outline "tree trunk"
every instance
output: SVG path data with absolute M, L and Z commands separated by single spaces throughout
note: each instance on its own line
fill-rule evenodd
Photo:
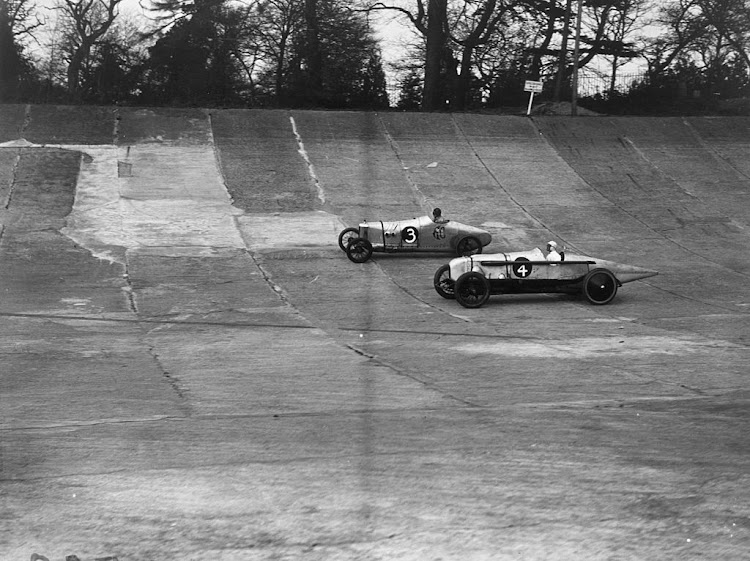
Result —
M 309 101 L 317 104 L 323 96 L 322 87 L 322 74 L 323 60 L 320 46 L 318 17 L 317 12 L 317 0 L 305 0 L 305 7 L 304 12 L 307 31 L 307 60 L 308 66 L 307 71 L 308 95 Z
M 617 55 L 614 55 L 612 65 L 612 70 L 610 79 L 610 83 L 609 92 L 610 94 L 614 92 L 616 88 L 616 79 L 619 66 L 619 59 Z
M 443 52 L 447 45 L 447 36 L 445 25 L 447 18 L 447 0 L 429 0 L 427 15 L 427 21 L 425 70 L 422 107 L 422 111 L 432 111 L 441 109 L 444 105 L 445 97 L 444 87 L 441 80 L 441 65 L 443 58 Z
M 461 70 L 455 82 L 455 91 L 452 92 L 452 105 L 451 109 L 459 110 L 463 110 L 467 107 L 469 100 L 471 88 L 471 81 L 472 75 L 471 71 L 474 52 L 474 46 L 466 44 L 464 47 L 461 58 Z
M 555 16 L 556 0 L 550 0 L 548 12 L 549 13 L 547 25 L 542 42 L 532 60 L 532 63 L 529 72 L 528 79 L 536 80 L 539 78 L 541 65 L 542 53 L 546 52 L 555 33 L 556 15 Z
M 558 103 L 561 99 L 563 82 L 567 76 L 567 49 L 569 34 L 570 20 L 572 9 L 572 0 L 567 0 L 566 5 L 562 34 L 562 43 L 558 65 L 554 94 L 554 101 Z
M 67 70 L 67 87 L 69 94 L 75 97 L 80 93 L 80 75 L 83 62 L 90 52 L 91 46 L 88 42 L 84 42 L 74 53 L 69 62 Z

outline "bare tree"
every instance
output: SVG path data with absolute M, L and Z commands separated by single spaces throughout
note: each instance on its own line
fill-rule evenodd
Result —
M 266 0 L 259 3 L 256 9 L 256 13 L 258 21 L 258 53 L 263 65 L 272 67 L 274 95 L 278 99 L 282 99 L 284 95 L 284 79 L 287 68 L 290 49 L 290 43 L 294 34 L 299 27 L 303 17 L 303 6 L 296 0 Z
M 634 58 L 637 54 L 633 43 L 629 41 L 636 33 L 642 31 L 645 24 L 644 13 L 646 9 L 646 0 L 620 0 L 607 15 L 609 20 L 604 25 L 603 56 L 609 61 L 610 75 L 609 90 L 614 92 L 617 82 L 618 69 Z
M 457 109 L 464 109 L 469 99 L 471 84 L 474 72 L 477 50 L 483 46 L 493 42 L 500 29 L 508 27 L 511 21 L 517 16 L 518 4 L 513 2 L 505 2 L 501 0 L 486 0 L 480 7 L 475 9 L 471 4 L 465 3 L 462 9 L 462 14 L 455 19 L 464 25 L 451 34 L 451 40 L 461 47 L 460 72 L 451 98 L 452 106 Z
M 737 56 L 744 60 L 745 64 L 750 68 L 750 3 L 746 0 L 699 0 L 697 3 L 707 23 L 716 30 L 717 34 L 723 38 Z
M 407 3 L 385 2 L 369 2 L 364 9 L 372 11 L 387 10 L 398 12 L 407 19 L 424 38 L 424 80 L 422 110 L 429 111 L 443 108 L 448 100 L 452 109 L 460 109 L 464 107 L 468 99 L 472 81 L 475 76 L 477 51 L 487 44 L 496 43 L 494 36 L 500 28 L 507 25 L 510 18 L 525 9 L 533 9 L 530 5 L 538 2 L 519 0 L 493 0 L 449 2 L 445 0 L 416 0 Z
M 34 3 L 30 0 L 0 0 L 2 8 L 8 19 L 14 37 L 19 39 L 33 37 L 34 30 L 44 25 L 44 20 L 40 16 Z
M 693 44 L 706 33 L 705 23 L 698 17 L 699 9 L 696 0 L 674 0 L 660 5 L 658 13 L 651 23 L 664 31 L 651 40 L 644 51 L 644 57 L 648 64 L 648 71 L 651 76 L 659 75 Z
M 95 44 L 107 33 L 118 15 L 118 6 L 122 0 L 62 0 L 58 8 L 64 15 L 67 21 L 67 43 L 66 47 L 69 52 L 69 57 L 67 69 L 67 85 L 69 93 L 75 96 L 79 93 L 81 69 Z
M 364 9 L 368 11 L 374 11 L 383 10 L 396 12 L 407 19 L 422 36 L 425 42 L 424 55 L 424 75 L 422 97 L 422 110 L 429 111 L 442 108 L 445 102 L 446 96 L 445 88 L 441 81 L 442 69 L 451 62 L 445 58 L 449 52 L 448 41 L 449 37 L 448 14 L 448 0 L 415 0 L 409 7 L 394 3 L 374 2 L 366 2 Z
M 655 80 L 667 69 L 679 62 L 682 68 L 691 68 L 694 75 L 692 79 L 702 83 L 702 87 L 716 92 L 723 88 L 725 79 L 733 72 L 743 73 L 745 82 L 750 71 L 750 2 L 746 0 L 671 0 L 661 5 L 655 20 L 664 30 L 663 34 L 649 41 L 645 54 L 651 79 Z

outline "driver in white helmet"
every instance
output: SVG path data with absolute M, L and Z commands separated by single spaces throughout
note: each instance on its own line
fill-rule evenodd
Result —
M 546 248 L 548 253 L 546 257 L 547 261 L 561 261 L 562 259 L 560 254 L 557 250 L 558 244 L 554 241 L 548 241 Z

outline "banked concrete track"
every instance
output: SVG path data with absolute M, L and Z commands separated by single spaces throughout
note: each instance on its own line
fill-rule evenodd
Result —
M 391 559 L 723 559 L 746 559 L 750 546 L 750 475 L 748 393 L 750 286 L 750 118 L 528 118 L 505 116 L 238 110 L 221 111 L 0 105 L 0 481 L 3 511 L 0 559 L 28 559 L 34 552 L 56 560 L 75 553 L 82 561 L 115 556 L 120 560 Z M 624 286 L 611 306 L 594 307 L 571 297 L 552 295 L 494 298 L 477 311 L 440 298 L 432 288 L 432 274 L 448 257 L 380 255 L 360 266 L 348 261 L 335 243 L 338 231 L 363 219 L 406 218 L 437 207 L 458 221 L 485 226 L 495 237 L 488 251 L 534 247 L 554 238 L 574 251 L 659 270 L 659 276 Z

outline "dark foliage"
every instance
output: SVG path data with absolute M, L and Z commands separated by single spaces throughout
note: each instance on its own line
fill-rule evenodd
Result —
M 2 2 L 0 6 L 0 102 L 12 102 L 24 100 L 34 88 L 33 67 L 24 56 L 23 50 L 17 43 L 14 37 L 6 3 Z
M 656 115 L 690 115 L 736 113 L 747 112 L 748 103 L 726 103 L 725 100 L 738 100 L 750 98 L 750 79 L 741 61 L 724 66 L 719 77 L 703 68 L 699 68 L 694 64 L 682 61 L 660 74 L 654 75 L 632 85 L 627 92 L 611 92 L 582 99 L 581 105 L 594 111 L 611 114 Z

